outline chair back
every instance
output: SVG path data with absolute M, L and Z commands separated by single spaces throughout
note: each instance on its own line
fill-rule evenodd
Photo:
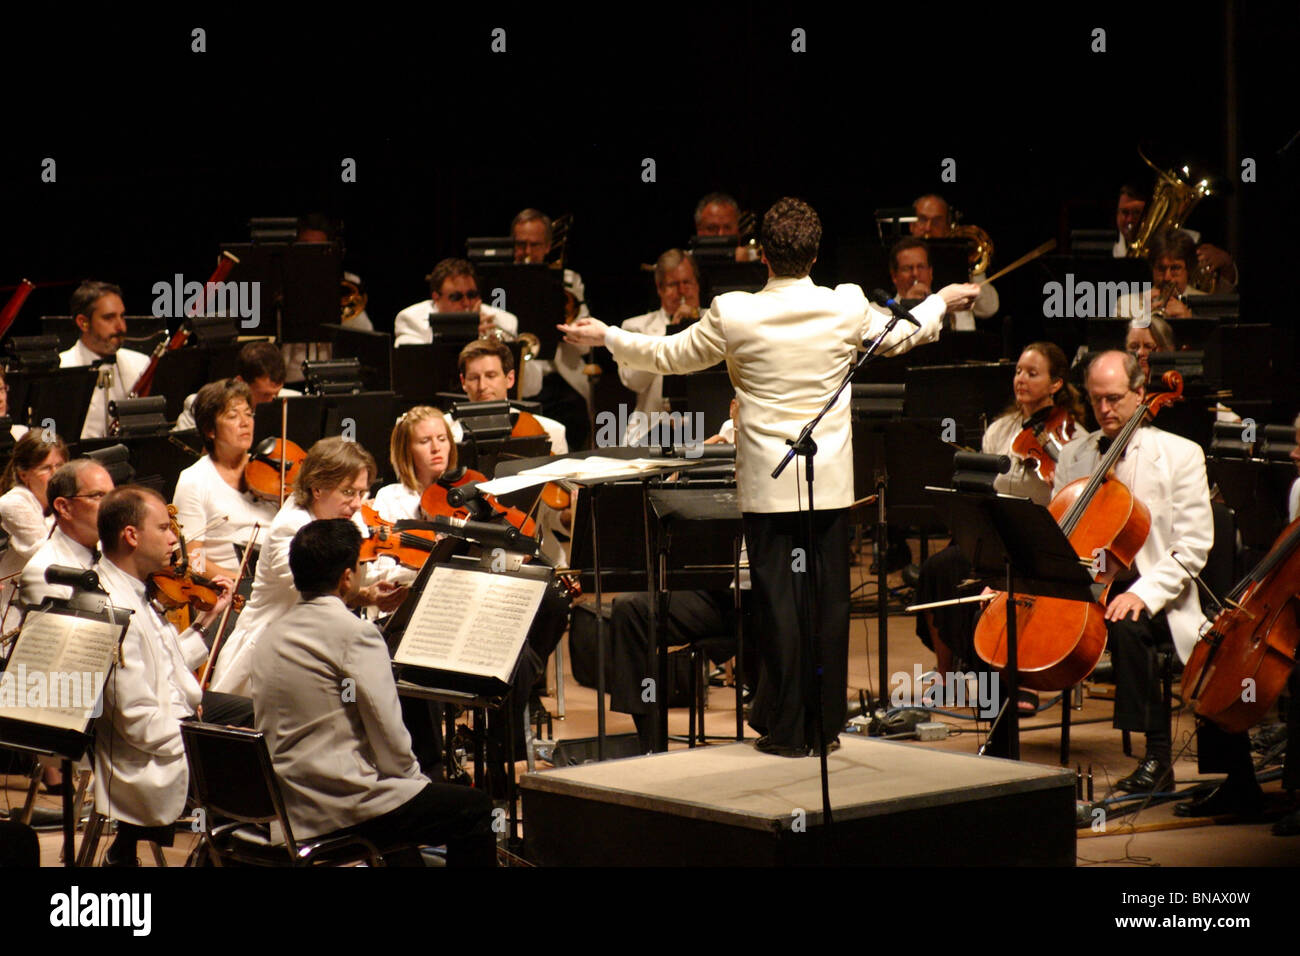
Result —
M 242 822 L 262 824 L 280 822 L 290 855 L 297 852 L 282 796 L 263 732 L 194 721 L 182 721 L 181 726 L 194 796 L 198 804 L 210 815 L 215 814 Z

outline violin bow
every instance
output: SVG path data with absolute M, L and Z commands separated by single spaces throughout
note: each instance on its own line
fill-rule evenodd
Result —
M 200 691 L 206 690 L 210 681 L 212 672 L 221 647 L 224 633 L 234 603 L 232 594 L 232 599 L 223 612 L 200 681 Z M 236 591 L 244 575 L 260 529 L 260 523 L 255 522 L 250 533 L 250 537 L 240 564 L 234 585 Z

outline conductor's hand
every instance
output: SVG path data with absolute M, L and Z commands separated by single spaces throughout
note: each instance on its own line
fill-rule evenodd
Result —
M 564 335 L 565 341 L 577 346 L 588 348 L 601 346 L 605 345 L 606 324 L 597 319 L 589 317 L 582 317 L 569 324 L 563 324 L 556 326 Z
M 1105 621 L 1119 621 L 1129 617 L 1135 621 L 1139 619 L 1141 613 L 1148 610 L 1144 602 L 1138 597 L 1130 592 L 1125 592 L 1112 600 L 1106 608 Z
M 973 283 L 962 283 L 945 286 L 936 293 L 943 299 L 947 312 L 964 311 L 969 310 L 980 291 L 980 286 Z

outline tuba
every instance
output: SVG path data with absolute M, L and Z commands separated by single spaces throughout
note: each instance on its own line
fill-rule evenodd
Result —
M 1127 258 L 1143 258 L 1147 256 L 1152 239 L 1161 232 L 1179 230 L 1199 202 L 1212 193 L 1207 179 L 1203 179 L 1194 184 L 1190 182 L 1188 167 L 1184 166 L 1181 175 L 1175 170 L 1162 170 L 1149 160 L 1139 148 L 1139 157 L 1156 172 L 1156 180 L 1151 199 L 1137 228 L 1134 240 L 1127 247 Z
M 366 309 L 368 297 L 359 284 L 343 277 L 340 284 L 341 300 L 341 322 L 345 323 L 359 315 Z
M 994 245 L 988 233 L 980 227 L 967 224 L 951 226 L 950 231 L 951 236 L 968 240 L 974 245 L 969 256 L 970 274 L 973 276 L 987 273 L 994 250 Z

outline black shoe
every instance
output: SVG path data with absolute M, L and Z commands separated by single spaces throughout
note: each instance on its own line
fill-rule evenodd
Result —
M 805 746 L 786 746 L 773 743 L 768 736 L 762 736 L 755 742 L 756 749 L 767 754 L 792 758 L 801 758 L 809 755 L 809 749 Z
M 1274 823 L 1272 829 L 1273 835 L 1284 836 L 1296 836 L 1300 835 L 1300 808 L 1286 815 Z
M 103 867 L 122 868 L 137 868 L 141 867 L 139 859 L 135 857 L 127 858 L 119 858 L 114 855 L 114 849 L 111 845 L 105 855 L 102 865 Z
M 1117 782 L 1116 788 L 1125 792 L 1135 793 L 1159 791 L 1173 784 L 1174 780 L 1171 765 L 1160 761 L 1152 757 L 1143 758 L 1133 773 Z
M 1225 783 L 1200 798 L 1178 803 L 1174 808 L 1174 816 L 1183 817 L 1231 816 L 1246 820 L 1259 819 L 1263 809 L 1263 795 L 1258 787 L 1231 785 Z

